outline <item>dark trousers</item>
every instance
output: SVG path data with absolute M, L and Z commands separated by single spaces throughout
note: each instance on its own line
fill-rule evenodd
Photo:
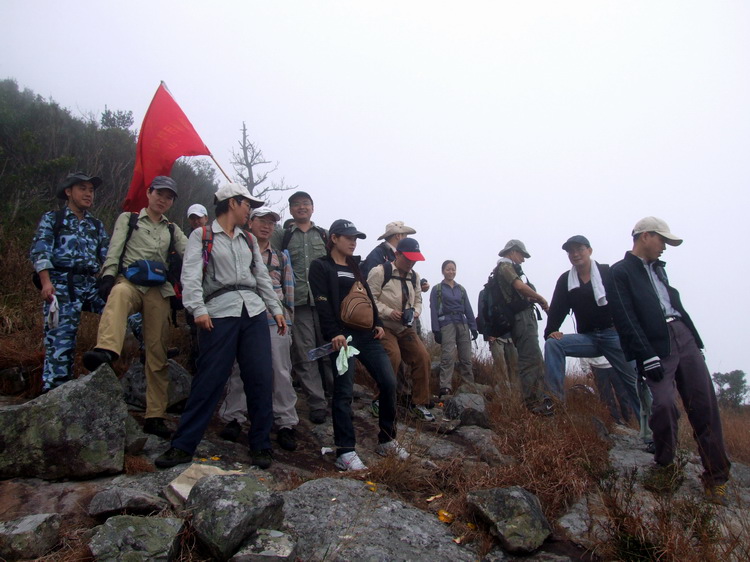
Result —
M 243 308 L 241 317 L 214 318 L 212 331 L 198 330 L 200 354 L 197 363 L 197 372 L 192 381 L 190 394 L 185 408 L 181 416 L 179 425 L 171 446 L 193 454 L 201 440 L 222 395 L 236 357 L 247 401 L 248 418 L 251 423 L 249 434 L 249 445 L 251 450 L 271 449 L 270 433 L 273 422 L 272 399 L 273 384 L 270 337 L 265 311 L 253 317 L 248 316 L 247 310 Z
M 396 382 L 391 363 L 380 341 L 375 339 L 369 332 L 352 332 L 352 345 L 360 352 L 356 357 L 362 364 L 375 381 L 379 390 L 379 428 L 378 441 L 385 444 L 396 437 L 395 419 L 396 415 Z M 354 450 L 356 441 L 352 417 L 353 382 L 355 370 L 354 358 L 350 358 L 347 373 L 339 375 L 334 365 L 334 379 L 332 409 L 332 417 L 334 433 L 334 441 L 337 448 L 337 456 Z M 334 363 L 338 353 L 334 353 L 331 357 Z
M 731 465 L 725 450 L 722 428 L 715 392 L 705 361 L 690 330 L 680 320 L 669 323 L 671 355 L 661 359 L 665 374 L 660 382 L 647 381 L 653 396 L 652 412 L 649 424 L 652 430 L 656 449 L 655 460 L 659 465 L 667 465 L 673 462 L 677 443 L 679 413 L 676 404 L 676 391 L 680 395 L 694 433 L 704 469 L 703 478 L 705 485 L 722 484 L 728 480 Z

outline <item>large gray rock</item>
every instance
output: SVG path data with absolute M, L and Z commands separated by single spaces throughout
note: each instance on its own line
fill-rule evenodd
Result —
M 284 501 L 280 493 L 270 491 L 253 473 L 245 475 L 212 475 L 201 479 L 192 489 L 184 507 L 193 514 L 192 525 L 198 537 L 218 559 L 225 560 L 232 556 L 246 539 L 260 528 L 269 529 L 280 529 L 282 520 Z
M 450 531 L 432 515 L 376 492 L 371 491 L 364 482 L 348 479 L 324 478 L 307 482 L 294 490 L 284 493 L 284 526 L 298 537 L 297 558 L 304 560 L 357 560 L 378 561 L 401 560 L 450 560 L 454 562 L 476 560 L 475 555 L 454 543 Z
M 0 558 L 7 560 L 30 559 L 37 558 L 44 555 L 57 544 L 59 539 L 60 515 L 54 513 L 32 515 L 11 521 L 0 523 Z
M 91 375 L 68 382 L 40 397 L 21 405 L 0 407 L 0 478 L 9 478 L 18 476 L 57 479 L 69 477 L 80 479 L 103 473 L 117 473 L 123 470 L 124 455 L 126 407 L 122 399 L 122 391 L 114 372 L 106 364 Z
M 166 500 L 144 491 L 133 488 L 126 488 L 114 487 L 103 491 L 94 496 L 89 504 L 88 513 L 93 517 L 102 517 L 120 513 L 141 514 L 146 515 L 162 511 L 170 505 Z
M 236 553 L 230 560 L 230 562 L 254 562 L 293 561 L 297 560 L 296 541 L 288 534 L 277 530 L 259 529 L 249 542 Z
M 486 412 L 485 402 L 482 395 L 473 393 L 461 393 L 448 400 L 444 408 L 444 417 L 451 419 L 460 419 L 462 425 L 473 425 L 485 428 L 490 428 L 489 419 Z
M 126 419 L 125 428 L 126 426 L 125 449 L 126 454 L 135 456 L 142 453 L 150 435 L 145 434 L 138 423 L 130 414 Z
M 144 561 L 166 562 L 175 558 L 178 546 L 178 536 L 183 524 L 183 520 L 176 518 L 142 517 L 126 515 L 110 517 L 104 524 L 95 528 L 89 547 L 95 559 L 99 562 L 114 562 L 125 561 L 129 562 Z
M 135 360 L 120 381 L 123 389 L 126 403 L 140 409 L 146 409 L 146 386 L 144 365 Z M 188 371 L 173 360 L 168 360 L 169 385 L 168 396 L 168 408 L 187 399 L 189 395 L 192 379 Z
M 491 466 L 505 466 L 517 463 L 515 458 L 502 454 L 495 444 L 496 434 L 491 430 L 475 426 L 465 426 L 463 425 L 456 430 L 457 434 L 473 446 L 479 459 L 487 463 Z
M 534 495 L 520 487 L 515 486 L 507 488 L 498 488 L 471 492 L 467 493 L 467 502 L 479 512 L 490 524 L 490 531 L 499 538 L 505 550 L 512 553 L 525 554 L 531 553 L 540 547 L 551 533 L 551 528 L 541 509 L 540 501 Z

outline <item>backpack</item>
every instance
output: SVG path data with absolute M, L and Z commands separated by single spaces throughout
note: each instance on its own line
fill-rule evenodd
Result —
M 387 261 L 382 264 L 384 269 L 384 277 L 383 281 L 381 285 L 381 290 L 393 277 L 393 262 Z M 417 288 L 417 284 L 416 275 L 412 269 L 411 274 L 411 282 L 416 293 Z M 404 279 L 404 278 L 397 276 L 396 275 L 395 279 Z
M 203 269 L 203 274 L 205 277 L 213 246 L 213 232 L 209 225 L 205 225 L 201 227 L 202 229 L 202 247 Z M 242 229 L 245 234 L 245 239 L 252 256 L 250 268 L 252 269 L 255 265 L 255 258 L 253 250 L 253 243 L 254 237 L 248 230 Z
M 291 226 L 284 230 L 281 246 L 281 250 L 283 251 L 287 250 L 288 246 L 293 234 L 292 226 Z M 328 237 L 326 233 L 323 229 L 313 225 L 313 229 L 317 231 L 324 243 L 326 246 L 328 242 Z
M 502 337 L 509 333 L 513 328 L 512 322 L 513 316 L 505 302 L 498 283 L 494 276 L 494 271 L 490 275 L 487 282 L 479 293 L 477 311 L 477 321 L 478 331 L 486 337 Z
M 60 233 L 64 222 L 66 207 L 64 207 L 55 211 L 55 219 L 52 230 L 54 243 L 53 247 L 57 247 Z M 98 239 L 96 251 L 97 260 L 98 259 L 101 251 L 102 232 L 104 227 L 101 221 L 91 216 L 89 216 L 96 226 Z M 32 282 L 37 289 L 41 290 L 42 286 L 40 277 L 36 271 L 32 275 Z

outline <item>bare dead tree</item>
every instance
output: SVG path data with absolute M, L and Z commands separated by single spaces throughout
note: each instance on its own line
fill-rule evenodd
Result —
M 245 121 L 241 129 L 241 138 L 238 142 L 239 150 L 232 150 L 232 165 L 239 183 L 245 185 L 250 193 L 257 198 L 263 199 L 270 205 L 274 205 L 279 202 L 273 198 L 274 194 L 298 188 L 295 186 L 287 185 L 282 177 L 279 181 L 269 181 L 269 175 L 277 171 L 279 163 L 266 160 L 261 149 L 257 143 L 252 142 L 249 138 Z M 271 168 L 258 169 L 269 165 Z M 268 180 L 267 184 L 262 186 Z

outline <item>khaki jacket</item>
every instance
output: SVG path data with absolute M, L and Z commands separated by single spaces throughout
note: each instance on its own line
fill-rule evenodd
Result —
M 399 321 L 395 321 L 390 318 L 390 314 L 395 310 L 402 311 L 402 283 L 400 278 L 403 274 L 393 266 L 393 276 L 383 287 L 384 273 L 384 266 L 381 264 L 371 269 L 367 280 L 376 303 L 378 311 L 384 327 L 395 333 L 403 331 L 406 327 Z M 422 295 L 419 281 L 421 276 L 413 270 L 405 275 L 408 294 L 408 306 L 415 308 L 415 318 L 421 316 L 422 310 Z M 416 282 L 416 288 L 412 281 L 412 275 Z

